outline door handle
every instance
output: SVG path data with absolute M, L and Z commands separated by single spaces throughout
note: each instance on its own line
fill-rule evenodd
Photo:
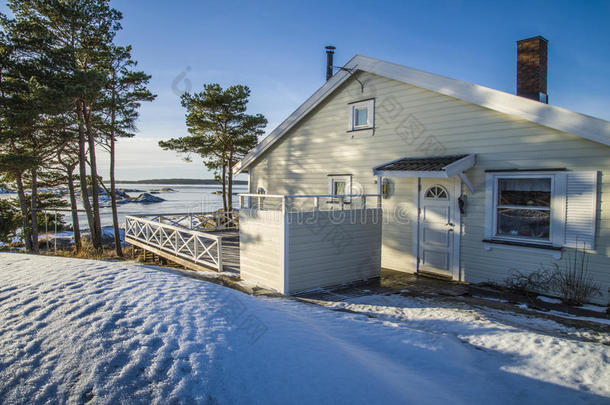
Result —
M 445 225 L 452 227 L 456 226 L 455 225 L 454 223 L 450 222 L 449 222 Z

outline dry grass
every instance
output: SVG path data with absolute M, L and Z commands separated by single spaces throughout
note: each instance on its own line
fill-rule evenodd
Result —
M 92 244 L 85 242 L 83 242 L 82 248 L 78 253 L 75 248 L 65 249 L 59 249 L 56 251 L 51 250 L 47 251 L 41 251 L 42 254 L 52 256 L 68 257 L 88 259 L 98 260 L 103 259 L 112 259 L 121 260 L 132 257 L 132 251 L 133 247 L 129 246 L 123 248 L 123 258 L 119 257 L 114 249 L 115 248 L 105 248 L 101 251 L 93 248 Z

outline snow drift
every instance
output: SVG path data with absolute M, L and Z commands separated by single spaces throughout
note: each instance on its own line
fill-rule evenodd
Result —
M 610 375 L 607 346 L 537 333 L 531 330 L 463 317 L 459 310 L 429 307 L 418 321 L 396 322 L 322 308 L 285 299 L 255 298 L 220 286 L 184 277 L 168 270 L 118 262 L 106 262 L 1 253 L 0 264 L 0 403 L 241 403 L 245 404 L 328 403 L 390 403 L 608 403 Z

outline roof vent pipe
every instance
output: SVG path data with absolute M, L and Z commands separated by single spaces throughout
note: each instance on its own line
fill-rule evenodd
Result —
M 333 59 L 334 51 L 337 47 L 331 46 L 330 45 L 325 47 L 326 51 L 326 57 L 327 55 L 326 62 L 327 60 L 326 69 L 326 81 L 328 81 L 333 75 Z

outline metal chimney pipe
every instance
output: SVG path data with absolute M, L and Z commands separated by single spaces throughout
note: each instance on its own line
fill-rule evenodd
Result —
M 327 59 L 326 74 L 326 81 L 328 81 L 333 75 L 333 60 L 334 50 L 337 48 L 333 46 L 325 46 Z

